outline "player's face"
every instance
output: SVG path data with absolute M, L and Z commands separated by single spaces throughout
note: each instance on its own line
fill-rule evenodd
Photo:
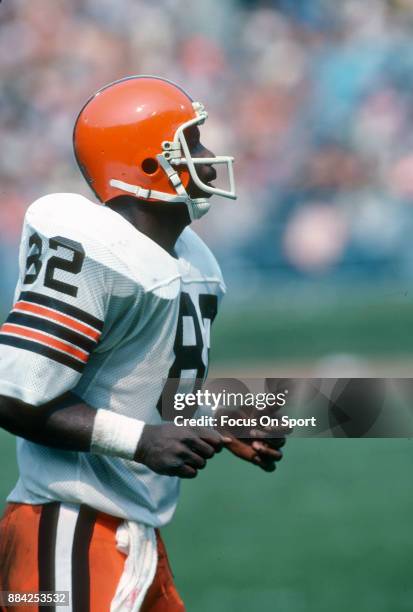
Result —
M 200 132 L 197 126 L 193 126 L 185 130 L 185 135 L 189 149 L 191 153 L 192 157 L 205 158 L 210 158 L 215 156 L 214 153 L 202 145 L 200 141 Z M 209 164 L 197 164 L 197 172 L 201 181 L 209 185 L 215 180 L 217 176 L 215 168 Z M 194 183 L 192 178 L 191 178 L 187 188 L 190 197 L 195 198 L 208 198 L 212 195 L 203 191 Z

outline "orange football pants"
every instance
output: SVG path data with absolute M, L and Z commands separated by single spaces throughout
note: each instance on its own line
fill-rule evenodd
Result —
M 117 550 L 115 535 L 121 519 L 98 512 L 86 506 L 79 506 L 77 514 L 66 527 L 62 520 L 64 504 L 55 502 L 43 505 L 9 504 L 0 522 L 0 591 L 26 592 L 55 591 L 56 574 L 60 574 L 72 589 L 72 612 L 109 612 L 111 603 L 124 568 L 125 555 Z M 140 612 L 184 612 L 185 607 L 176 589 L 163 542 L 157 530 L 158 563 L 155 577 L 146 595 Z M 0 606 L 1 612 L 53 612 L 54 607 L 18 605 L 4 607 Z M 63 612 L 69 608 L 56 607 Z

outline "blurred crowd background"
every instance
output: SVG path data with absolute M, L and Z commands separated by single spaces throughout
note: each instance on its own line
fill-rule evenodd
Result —
M 219 154 L 235 154 L 239 199 L 235 203 L 217 199 L 213 212 L 195 228 L 205 237 L 220 259 L 233 297 L 249 289 L 324 284 L 329 287 L 376 287 L 388 282 L 406 287 L 413 276 L 413 64 L 413 0 L 348 0 L 339 3 L 332 0 L 211 0 L 202 3 L 189 0 L 44 0 L 40 3 L 27 0 L 4 0 L 0 5 L 0 137 L 2 154 L 0 161 L 0 284 L 2 305 L 9 304 L 16 274 L 16 253 L 24 210 L 33 199 L 52 191 L 75 191 L 91 196 L 74 163 L 71 140 L 72 127 L 79 109 L 92 92 L 108 82 L 132 74 L 157 74 L 176 81 L 207 106 L 210 116 L 204 142 Z

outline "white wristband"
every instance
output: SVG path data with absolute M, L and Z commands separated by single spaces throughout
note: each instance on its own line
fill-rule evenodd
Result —
M 133 460 L 145 423 L 142 421 L 112 412 L 108 410 L 98 409 L 95 417 L 92 435 L 91 448 L 91 453 L 111 455 Z

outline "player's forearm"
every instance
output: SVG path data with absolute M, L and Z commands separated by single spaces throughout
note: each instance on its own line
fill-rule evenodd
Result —
M 145 424 L 141 421 L 103 409 L 96 410 L 85 403 L 74 394 L 68 393 L 42 406 L 33 406 L 12 398 L 0 396 L 0 426 L 13 434 L 26 439 L 32 442 L 64 450 L 82 452 L 89 452 L 134 460 L 136 455 L 142 432 Z
M 169 423 L 154 425 L 146 425 L 141 421 L 103 409 L 95 410 L 83 402 L 76 396 L 69 393 L 45 405 L 38 407 L 7 397 L 0 395 L 0 426 L 12 433 L 29 441 L 63 450 L 93 453 L 119 457 L 142 463 L 157 473 L 165 475 L 192 478 L 206 465 L 206 461 L 221 449 L 226 439 L 221 437 L 217 432 L 206 428 L 181 428 Z
M 96 414 L 96 410 L 86 404 L 73 394 L 68 393 L 42 406 L 33 406 L 12 398 L 0 395 L 0 426 L 14 435 L 24 438 L 32 442 L 64 450 L 79 451 L 89 451 L 91 446 L 93 427 Z

